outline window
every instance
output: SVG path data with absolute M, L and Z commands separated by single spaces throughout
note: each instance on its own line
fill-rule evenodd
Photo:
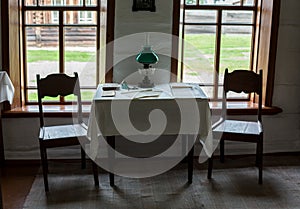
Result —
M 79 23 L 92 23 L 93 21 L 93 13 L 89 11 L 81 11 L 79 14 Z M 91 5 L 93 4 L 92 0 L 86 0 L 85 3 L 87 5 Z M 80 0 L 80 5 L 83 5 L 83 0 Z
M 58 24 L 59 22 L 59 15 L 58 11 L 52 11 L 51 14 L 52 12 L 51 16 L 52 14 L 52 23 L 54 23 Z
M 92 23 L 93 21 L 93 17 L 92 12 L 86 11 L 82 12 L 82 10 L 79 14 L 79 23 L 83 23 L 81 24 L 88 23 Z
M 55 6 L 60 6 L 65 5 L 65 0 L 52 0 L 52 5 Z
M 179 72 L 181 72 L 181 77 L 184 82 L 193 82 L 203 84 L 206 91 L 209 97 L 215 100 L 222 98 L 222 93 L 221 88 L 223 80 L 223 75 L 226 67 L 230 71 L 236 69 L 253 69 L 253 64 L 256 27 L 257 15 L 257 0 L 245 0 L 241 1 L 233 0 L 186 0 L 183 11 L 182 26 L 182 37 L 185 42 L 182 46 L 182 63 L 179 67 Z M 240 99 L 249 99 L 246 94 L 239 98 L 234 94 L 230 94 L 231 98 Z
M 71 75 L 75 72 L 78 72 L 82 91 L 82 100 L 90 101 L 92 98 L 97 85 L 100 81 L 99 74 L 99 61 L 98 57 L 100 42 L 100 21 L 97 14 L 99 10 L 100 0 L 76 0 L 72 1 L 60 0 L 42 0 L 38 1 L 26 0 L 22 1 L 26 1 L 22 9 L 22 15 L 26 17 L 23 26 L 23 52 L 24 74 L 25 103 L 28 104 L 37 102 L 36 74 L 40 74 L 42 78 L 51 73 L 66 73 Z M 48 98 L 48 102 L 56 102 L 60 103 L 72 100 L 71 96 L 64 101 L 60 98 Z
M 1 18 L 2 52 L 2 68 L 9 73 L 16 90 L 12 108 L 35 102 L 36 87 L 35 82 L 35 72 L 32 66 L 37 65 L 42 66 L 36 71 L 41 74 L 45 71 L 44 66 L 51 67 L 51 72 L 72 72 L 72 68 L 68 67 L 70 63 L 91 64 L 90 75 L 83 75 L 89 77 L 93 77 L 93 82 L 88 82 L 81 81 L 81 85 L 86 93 L 85 98 L 91 98 L 96 84 L 105 80 L 100 77 L 106 73 L 100 71 L 105 68 L 105 62 L 109 67 L 112 55 L 105 57 L 105 53 L 100 54 L 96 51 L 107 42 L 114 40 L 114 0 L 109 1 L 103 0 L 96 0 L 91 0 L 91 5 L 84 0 L 81 5 L 79 0 L 67 1 L 73 5 L 61 6 L 53 6 L 52 0 L 21 0 L 17 10 L 15 1 L 1 1 L 1 14 L 9 18 Z M 198 10 L 204 13 L 223 12 L 239 10 L 248 13 L 252 11 L 256 27 L 252 32 L 255 36 L 251 43 L 250 65 L 254 70 L 263 69 L 265 106 L 272 106 L 272 100 L 275 70 L 275 65 L 279 19 L 280 1 L 276 0 L 265 1 L 253 0 L 233 1 L 228 5 L 229 1 L 193 0 L 186 1 L 184 6 L 178 6 L 173 18 L 177 20 L 173 27 L 173 34 L 177 34 L 180 22 L 185 27 L 191 27 L 183 24 L 185 20 L 179 18 L 179 9 L 184 7 L 184 12 Z M 78 19 L 78 11 L 90 11 L 96 13 L 94 23 L 88 24 L 79 24 Z M 93 44 L 83 53 L 78 53 L 74 48 L 74 44 L 81 45 L 75 37 Z M 209 28 L 214 27 L 217 35 L 217 23 L 212 23 L 206 18 L 206 25 L 202 22 L 195 22 L 195 28 L 200 26 Z M 216 67 L 215 57 L 208 57 L 215 69 L 224 70 Z M 52 16 L 53 11 L 58 12 L 58 22 L 53 21 Z M 110 70 L 105 77 L 106 81 L 112 80 L 112 73 Z M 216 95 L 213 92 L 215 81 L 222 80 L 214 78 L 211 83 L 212 95 Z M 179 69 L 178 77 L 187 72 L 185 67 Z M 87 57 L 91 57 L 97 53 L 96 60 L 87 61 Z M 217 41 L 213 41 L 214 48 L 210 50 L 216 52 Z M 226 23 L 222 22 L 225 18 L 221 22 L 221 27 L 227 27 L 230 22 Z M 214 40 L 220 40 L 220 46 L 226 43 L 214 36 Z M 39 50 L 46 51 L 47 56 L 42 55 Z M 176 63 L 171 72 L 177 72 Z M 220 58 L 218 62 L 221 66 L 224 61 Z M 39 65 L 48 61 L 49 65 Z M 220 56 L 222 58 L 222 51 L 220 47 Z M 250 28 L 249 23 L 244 26 Z

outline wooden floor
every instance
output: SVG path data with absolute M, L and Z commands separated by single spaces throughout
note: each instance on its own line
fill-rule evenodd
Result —
M 32 184 L 39 169 L 39 164 L 36 162 L 7 162 L 5 166 L 1 169 L 1 176 L 3 207 L 5 209 L 22 209 L 26 197 L 30 190 Z
M 22 209 L 26 197 L 30 190 L 32 184 L 35 178 L 39 171 L 39 165 L 38 161 L 26 161 L 22 162 L 8 161 L 1 171 L 2 182 L 3 203 L 4 209 Z M 300 153 L 294 153 L 292 154 L 279 154 L 269 155 L 265 156 L 264 161 L 264 166 L 275 166 L 273 165 L 284 166 L 292 165 L 300 166 Z M 254 159 L 253 156 L 237 156 L 233 157 L 228 157 L 224 159 L 228 161 L 223 164 L 218 163 L 218 160 L 215 160 L 214 169 L 223 168 L 231 168 L 247 166 L 252 166 L 254 163 L 249 163 L 249 159 Z M 195 160 L 195 169 L 206 169 L 208 165 L 204 164 L 199 165 Z

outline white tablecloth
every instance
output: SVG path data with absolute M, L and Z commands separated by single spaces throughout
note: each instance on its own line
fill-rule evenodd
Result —
M 12 104 L 14 93 L 14 87 L 9 77 L 5 71 L 0 71 L 0 103 L 5 101 L 9 101 L 10 104 Z
M 115 97 L 102 97 L 102 85 L 99 85 L 92 104 L 88 127 L 88 136 L 91 141 L 92 147 L 96 147 L 100 136 L 135 136 L 166 135 L 196 135 L 203 147 L 199 160 L 201 162 L 205 161 L 213 152 L 213 143 L 211 127 L 211 114 L 207 97 L 198 85 L 184 84 L 163 84 L 158 85 L 151 89 L 125 90 L 115 91 Z M 138 140 L 142 140 L 148 137 L 139 137 Z M 139 141 L 142 143 L 147 143 L 147 141 Z

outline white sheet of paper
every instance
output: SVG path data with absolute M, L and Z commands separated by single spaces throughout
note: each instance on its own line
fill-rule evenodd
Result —
M 111 90 L 113 91 L 103 91 L 102 93 L 102 97 L 114 97 L 116 93 L 114 92 L 116 91 Z

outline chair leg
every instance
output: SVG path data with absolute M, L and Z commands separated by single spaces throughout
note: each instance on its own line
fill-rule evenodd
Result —
M 256 157 L 255 166 L 259 168 L 260 161 L 259 156 L 259 146 L 260 148 L 259 143 L 261 142 L 257 142 L 256 151 Z
M 46 192 L 50 191 L 49 190 L 48 181 L 48 168 L 47 155 L 46 148 L 42 146 L 40 142 L 40 151 L 42 166 L 43 173 L 44 183 L 44 187 Z
M 221 139 L 220 142 L 220 162 L 223 163 L 224 163 L 224 149 L 225 143 L 223 139 Z
M 263 180 L 263 136 L 261 136 L 259 142 L 257 144 L 258 148 L 258 152 L 257 155 L 259 159 L 258 170 L 259 168 L 259 184 L 262 184 Z
M 86 168 L 86 154 L 83 148 L 81 146 L 81 168 L 84 169 Z
M 99 183 L 98 170 L 97 164 L 93 161 L 92 162 L 92 167 L 94 179 L 95 186 L 98 187 L 99 187 Z
M 115 160 L 115 136 L 107 136 L 106 139 L 108 143 L 111 147 L 113 149 L 109 149 L 109 154 L 108 152 L 110 163 L 111 161 L 112 166 L 114 166 Z M 110 186 L 113 187 L 115 186 L 114 181 L 114 173 L 110 172 L 109 173 Z
M 194 144 L 188 154 L 188 183 L 191 184 L 193 179 L 193 164 L 194 148 Z
M 213 154 L 208 160 L 208 171 L 207 178 L 210 179 L 211 179 L 212 175 L 213 163 Z

